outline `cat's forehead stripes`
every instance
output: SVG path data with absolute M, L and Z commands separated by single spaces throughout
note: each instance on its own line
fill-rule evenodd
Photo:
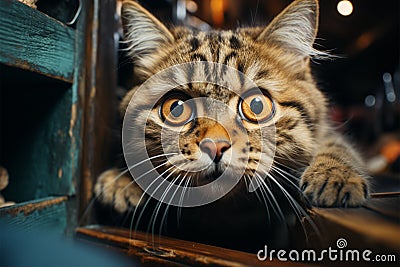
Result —
M 227 72 L 222 68 L 218 71 L 214 69 L 212 70 L 205 65 L 203 69 L 197 71 L 198 78 L 201 78 L 200 74 L 205 76 L 210 75 L 217 75 L 222 83 L 229 82 L 230 86 L 224 85 L 239 94 L 243 93 L 256 85 L 267 90 L 280 90 L 279 82 L 271 78 L 278 67 L 269 59 L 257 57 L 251 50 L 254 50 L 254 42 L 250 37 L 246 30 L 237 30 L 235 31 L 186 32 L 186 36 L 181 36 L 178 40 L 181 44 L 176 46 L 180 54 L 179 59 L 173 59 L 176 61 L 165 65 L 188 62 L 195 62 L 204 61 L 222 64 L 236 69 L 239 72 Z M 186 80 L 190 81 L 196 78 L 190 70 Z M 251 81 L 251 86 L 248 81 Z
M 200 32 L 186 30 L 184 35 L 178 27 L 175 32 L 175 37 L 178 39 L 173 50 L 166 54 L 161 63 L 155 71 L 157 72 L 174 65 L 184 64 L 190 62 L 199 62 L 203 64 L 195 64 L 191 67 L 185 67 L 173 73 L 175 81 L 180 84 L 185 86 L 191 95 L 196 95 L 212 97 L 216 99 L 227 101 L 236 95 L 240 95 L 248 90 L 258 86 L 266 90 L 278 90 L 280 87 L 275 80 L 268 79 L 270 72 L 265 69 L 265 60 L 249 57 L 246 48 L 249 37 L 237 31 L 222 31 Z M 216 86 L 207 86 L 195 84 L 207 80 L 211 78 L 220 88 Z M 152 89 L 158 91 L 162 91 L 162 88 L 153 87 Z M 227 88 L 233 92 L 226 92 L 223 87 Z M 204 62 L 212 62 L 210 65 Z

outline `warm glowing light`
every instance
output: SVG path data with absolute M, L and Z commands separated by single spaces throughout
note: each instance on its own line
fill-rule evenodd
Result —
M 189 12 L 193 13 L 197 12 L 198 8 L 198 6 L 196 2 L 191 0 L 187 0 L 189 1 L 186 1 L 186 8 Z
M 337 8 L 338 11 L 341 15 L 346 16 L 350 15 L 353 11 L 353 6 L 351 2 L 347 0 L 342 0 L 338 3 Z
M 222 0 L 211 0 L 210 3 L 211 10 L 212 14 L 212 18 L 213 22 L 216 27 L 221 27 L 223 23 L 224 19 L 224 1 Z

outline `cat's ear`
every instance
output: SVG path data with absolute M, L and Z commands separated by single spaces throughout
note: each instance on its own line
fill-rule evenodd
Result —
M 266 42 L 280 47 L 303 58 L 314 56 L 319 56 L 323 54 L 312 47 L 313 46 L 316 36 L 318 25 L 319 6 L 317 0 L 296 0 L 287 7 L 276 17 L 273 20 L 261 33 L 256 40 Z
M 156 50 L 169 43 L 173 42 L 174 38 L 171 32 L 157 19 L 145 9 L 136 2 L 132 0 L 125 0 L 122 4 L 121 14 L 124 31 L 124 38 L 127 43 L 128 47 L 127 49 L 129 53 L 136 61 L 136 65 L 147 68 L 151 68 L 151 66 L 154 62 L 156 54 Z

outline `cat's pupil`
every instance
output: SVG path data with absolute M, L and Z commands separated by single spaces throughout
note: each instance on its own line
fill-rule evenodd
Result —
M 253 113 L 258 115 L 259 114 L 263 111 L 263 104 L 260 98 L 255 98 L 251 101 L 250 106 L 251 110 Z
M 176 101 L 172 104 L 170 108 L 170 112 L 174 117 L 178 117 L 182 115 L 184 109 L 183 102 L 182 100 L 178 100 Z

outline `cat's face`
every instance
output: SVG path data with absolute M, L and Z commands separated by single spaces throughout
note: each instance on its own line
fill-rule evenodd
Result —
M 201 185 L 216 180 L 223 172 L 232 177 L 250 179 L 258 176 L 263 179 L 272 171 L 279 171 L 281 167 L 298 168 L 309 161 L 315 148 L 317 138 L 321 131 L 317 125 L 323 124 L 325 113 L 325 100 L 316 87 L 309 70 L 309 57 L 319 55 L 312 47 L 316 32 L 318 7 L 316 1 L 304 0 L 293 3 L 266 28 L 241 29 L 234 31 L 199 32 L 181 28 L 169 31 L 152 16 L 135 3 L 128 1 L 124 3 L 123 10 L 127 39 L 131 54 L 136 60 L 136 72 L 144 81 L 168 69 L 168 77 L 132 90 L 122 104 L 124 110 L 130 101 L 129 113 L 133 127 L 139 128 L 144 126 L 144 133 L 146 149 L 155 166 L 160 166 L 158 171 L 176 183 L 189 178 L 192 185 Z M 131 146 L 140 146 L 140 143 L 130 142 Z M 213 190 L 218 191 L 217 184 Z M 164 84 L 175 84 L 169 87 Z M 165 154 L 169 156 L 158 157 Z
M 199 185 L 216 180 L 223 172 L 228 172 L 230 177 L 253 176 L 258 168 L 262 177 L 267 172 L 272 162 L 275 149 L 275 127 L 274 118 L 278 112 L 275 107 L 275 103 L 267 90 L 257 88 L 252 82 L 241 84 L 240 77 L 244 75 L 232 68 L 225 69 L 223 65 L 204 63 L 198 64 L 194 63 L 179 65 L 166 76 L 175 77 L 184 73 L 189 67 L 194 73 L 192 77 L 193 81 L 201 80 L 205 82 L 183 82 L 176 86 L 171 85 L 172 90 L 162 91 L 152 90 L 153 85 L 147 83 L 135 92 L 135 99 L 145 99 L 145 101 L 137 101 L 131 103 L 133 115 L 130 120 L 137 130 L 141 125 L 145 125 L 144 130 L 145 143 L 149 157 L 153 157 L 164 154 L 168 154 L 168 163 L 162 171 L 173 165 L 174 177 L 184 175 L 193 179 L 193 184 Z M 220 75 L 211 79 L 205 76 L 205 67 L 209 68 Z M 138 106 L 144 105 L 152 108 L 146 112 Z M 170 83 L 163 78 L 162 83 Z M 188 78 L 183 75 L 179 80 Z M 229 77 L 234 81 L 226 82 Z

